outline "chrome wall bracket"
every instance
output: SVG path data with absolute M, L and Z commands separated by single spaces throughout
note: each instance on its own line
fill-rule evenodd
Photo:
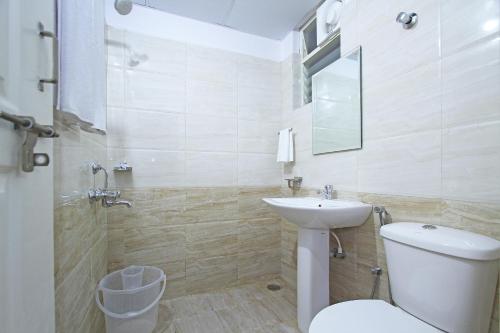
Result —
M 10 122 L 14 124 L 14 129 L 25 132 L 25 138 L 21 148 L 22 170 L 25 172 L 33 172 L 35 166 L 48 166 L 50 162 L 49 154 L 44 153 L 34 153 L 34 149 L 36 145 L 38 138 L 54 138 L 59 136 L 54 130 L 52 126 L 41 125 L 37 123 L 33 117 L 23 116 L 19 116 L 2 111 L 0 111 L 0 118 Z

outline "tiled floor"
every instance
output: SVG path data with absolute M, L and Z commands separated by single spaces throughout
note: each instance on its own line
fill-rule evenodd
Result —
M 257 283 L 215 292 L 188 296 L 161 302 L 158 323 L 154 333 L 291 333 L 300 333 L 297 328 L 296 317 L 295 295 L 284 287 L 278 291 L 269 291 L 266 287 L 267 283 Z M 283 286 L 279 281 L 272 281 L 278 283 Z

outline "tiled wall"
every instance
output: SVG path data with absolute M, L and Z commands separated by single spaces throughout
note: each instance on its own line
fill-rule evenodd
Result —
M 60 333 L 72 332 L 77 333 L 97 333 L 104 332 L 104 319 L 101 312 L 96 307 L 94 297 L 95 286 L 107 271 L 107 222 L 106 211 L 97 204 L 90 205 L 86 195 L 87 190 L 94 186 L 94 178 L 91 172 L 89 164 L 94 161 L 105 163 L 106 159 L 106 137 L 83 132 L 76 128 L 72 128 L 56 122 L 56 130 L 61 135 L 55 142 L 54 164 L 55 180 L 55 213 L 54 230 L 56 321 L 56 331 Z M 103 179 L 97 176 L 95 180 L 98 186 L 102 186 Z
M 280 272 L 280 220 L 260 199 L 264 197 L 279 196 L 280 188 L 227 187 L 211 188 L 161 188 L 131 189 L 123 191 L 123 195 L 134 200 L 134 208 L 127 210 L 117 207 L 110 209 L 108 226 L 109 244 L 109 271 L 115 270 L 133 264 L 160 266 L 167 274 L 166 299 L 233 286 L 259 279 L 277 277 Z
M 386 1 L 353 0 L 346 2 L 346 11 L 342 18 L 342 51 L 343 55 L 361 44 L 363 51 L 362 63 L 363 81 L 363 146 L 361 150 L 314 156 L 311 151 L 311 127 L 312 109 L 310 105 L 294 109 L 287 108 L 283 110 L 284 126 L 294 128 L 296 147 L 296 163 L 286 168 L 284 174 L 304 177 L 304 187 L 315 189 L 331 183 L 339 192 L 339 197 L 354 197 L 366 202 L 385 205 L 397 221 L 420 221 L 446 225 L 476 232 L 500 239 L 500 168 L 497 167 L 500 161 L 500 3 L 496 0 L 475 1 L 435 0 L 413 1 Z M 370 220 L 360 228 L 338 230 L 348 252 L 346 260 L 331 260 L 332 301 L 369 297 L 372 281 L 369 268 L 376 263 L 386 268 L 383 248 L 378 232 L 378 220 Z M 295 256 L 296 230 L 285 221 L 282 225 L 282 274 L 291 284 L 295 283 Z M 414 29 L 405 30 L 394 20 L 398 12 L 411 10 L 419 14 L 419 23 Z M 498 332 L 498 295 L 491 332 Z M 382 284 L 382 297 L 387 298 L 387 285 Z
M 500 161 L 500 77 L 499 2 L 495 0 L 475 1 L 383 1 L 351 0 L 347 4 L 348 9 L 343 17 L 342 34 L 342 54 L 361 44 L 363 51 L 362 63 L 363 81 L 363 149 L 312 157 L 310 134 L 311 110 L 309 106 L 295 110 L 287 109 L 284 114 L 285 124 L 297 129 L 297 160 L 293 172 L 304 177 L 304 186 L 319 187 L 327 183 L 335 184 L 336 189 L 372 193 L 441 198 L 479 202 L 499 202 L 500 188 L 497 181 L 500 177 L 500 169 L 496 167 Z M 398 11 L 409 9 L 419 14 L 419 23 L 414 29 L 404 30 L 393 20 Z
M 279 63 L 220 50 L 212 49 L 138 34 L 110 28 L 108 36 L 108 90 L 109 168 L 126 159 L 135 169 L 132 175 L 115 178 L 115 184 L 120 187 L 219 186 L 267 186 L 280 184 L 281 170 L 275 159 L 277 136 L 281 120 L 281 67 Z
M 212 49 L 109 28 L 108 33 L 108 125 L 109 169 L 125 159 L 133 168 L 133 173 L 112 175 L 112 184 L 122 190 L 122 198 L 133 200 L 133 209 L 118 207 L 109 210 L 109 271 L 133 264 L 154 265 L 165 269 L 168 280 L 166 297 L 170 298 L 229 286 L 255 279 L 279 275 L 280 271 L 280 221 L 261 201 L 262 197 L 279 195 L 281 169 L 275 158 L 278 131 L 281 124 L 282 83 L 280 63 L 216 49 Z

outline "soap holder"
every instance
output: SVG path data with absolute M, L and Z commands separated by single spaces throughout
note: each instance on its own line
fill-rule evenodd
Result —
M 125 162 L 121 162 L 119 165 L 114 167 L 113 170 L 115 172 L 130 172 L 132 171 L 132 167 L 130 166 Z

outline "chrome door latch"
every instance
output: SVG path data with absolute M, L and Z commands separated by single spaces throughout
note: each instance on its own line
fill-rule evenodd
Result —
M 2 111 L 0 111 L 0 118 L 8 121 L 14 123 L 14 129 L 25 132 L 25 138 L 21 149 L 22 169 L 25 172 L 32 172 L 35 166 L 48 166 L 50 162 L 49 154 L 44 153 L 34 153 L 34 148 L 39 137 L 44 138 L 54 138 L 59 136 L 55 131 L 52 126 L 47 126 L 38 124 L 33 117 L 23 116 L 19 116 Z

